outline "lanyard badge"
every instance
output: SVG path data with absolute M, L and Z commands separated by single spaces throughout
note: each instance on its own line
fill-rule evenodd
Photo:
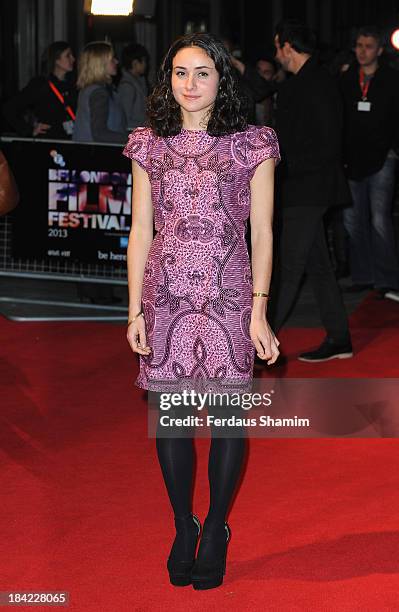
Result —
M 365 82 L 365 76 L 363 68 L 360 68 L 359 77 L 359 83 L 362 94 L 362 100 L 357 103 L 357 110 L 363 112 L 369 112 L 371 109 L 371 103 L 367 100 L 367 96 L 370 84 L 370 79 Z

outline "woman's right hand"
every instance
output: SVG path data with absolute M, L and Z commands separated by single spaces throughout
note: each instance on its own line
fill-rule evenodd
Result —
M 41 134 L 45 134 L 51 127 L 51 125 L 43 123 L 37 123 L 34 127 L 33 132 L 33 136 L 36 136 Z
M 146 336 L 145 321 L 143 316 L 139 316 L 136 320 L 131 322 L 128 326 L 127 331 L 127 339 L 132 350 L 134 352 L 138 353 L 142 355 L 149 355 L 151 351 L 151 347 L 147 346 Z

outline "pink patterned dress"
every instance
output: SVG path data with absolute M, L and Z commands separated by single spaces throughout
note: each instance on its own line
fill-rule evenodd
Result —
M 205 131 L 182 130 L 178 135 L 166 138 L 156 137 L 150 128 L 136 128 L 130 135 L 123 154 L 137 161 L 148 173 L 151 186 L 156 234 L 152 244 L 145 267 L 142 296 L 148 344 L 152 349 L 150 356 L 140 356 L 140 372 L 135 385 L 153 391 L 206 390 L 216 392 L 241 392 L 251 389 L 255 351 L 249 334 L 252 300 L 252 274 L 245 236 L 250 209 L 250 181 L 258 164 L 269 158 L 279 159 L 279 148 L 275 132 L 269 127 L 249 126 L 245 131 L 219 137 L 211 136 Z

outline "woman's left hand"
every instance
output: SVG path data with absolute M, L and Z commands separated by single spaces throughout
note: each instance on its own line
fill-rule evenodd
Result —
M 257 354 L 260 359 L 267 360 L 268 365 L 275 363 L 280 353 L 278 347 L 280 343 L 274 334 L 267 321 L 266 318 L 251 318 L 249 330 L 251 339 L 255 347 Z

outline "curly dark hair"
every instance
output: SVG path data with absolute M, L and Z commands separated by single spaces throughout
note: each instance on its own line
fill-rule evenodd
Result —
M 231 63 L 229 54 L 221 41 L 207 33 L 195 33 L 181 37 L 174 42 L 168 51 L 162 63 L 158 77 L 158 82 L 148 100 L 147 107 L 147 114 L 150 126 L 155 134 L 162 137 L 174 136 L 180 132 L 182 127 L 182 116 L 180 107 L 173 96 L 171 83 L 173 60 L 178 51 L 184 48 L 195 46 L 203 49 L 212 60 L 219 75 L 219 83 L 217 96 L 210 112 L 207 127 L 208 135 L 218 136 L 239 131 L 244 131 L 247 127 L 245 99 L 240 92 L 236 72 Z

